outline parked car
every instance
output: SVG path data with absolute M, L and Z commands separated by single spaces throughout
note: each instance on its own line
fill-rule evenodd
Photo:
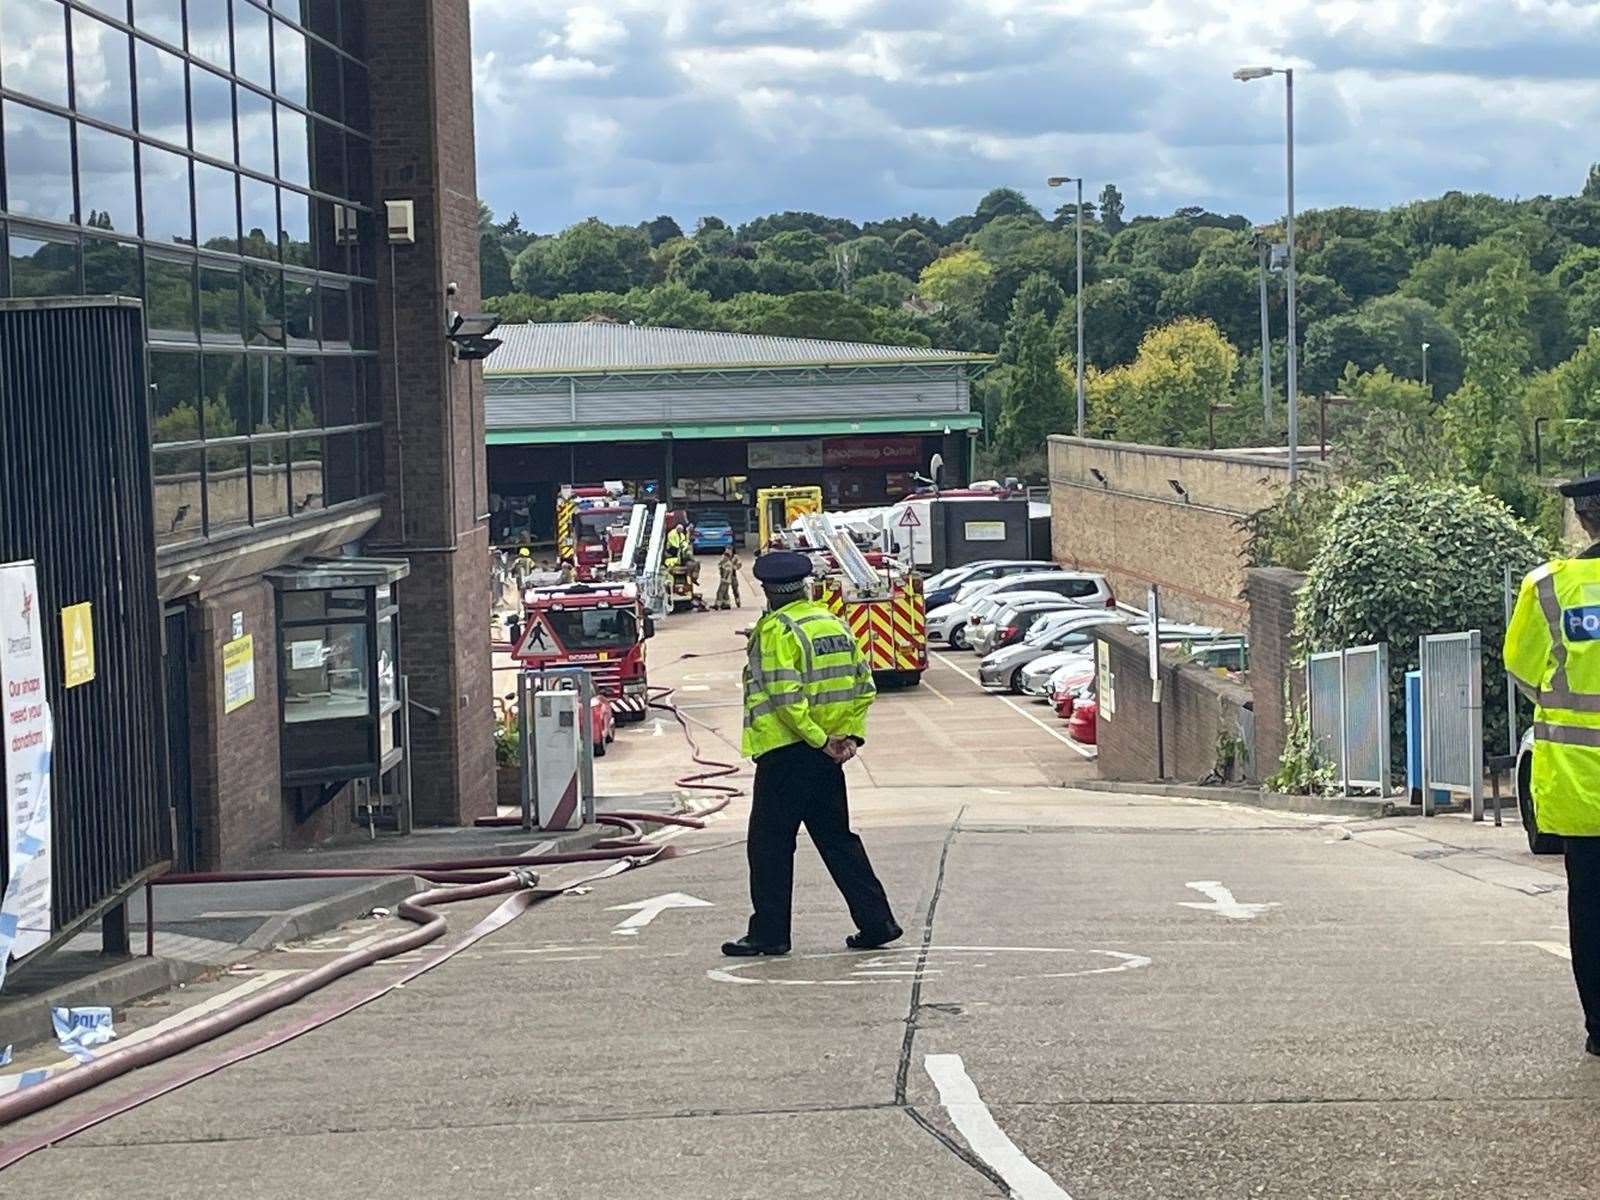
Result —
M 1091 697 L 1077 700 L 1067 723 L 1067 734 L 1076 741 L 1086 745 L 1097 745 L 1097 701 Z
M 1023 670 L 1036 660 L 1051 656 L 1076 652 L 1082 654 L 1091 654 L 1094 639 L 1092 630 L 1099 625 L 1126 623 L 1127 617 L 1122 613 L 1101 612 L 1081 613 L 1082 620 L 1074 623 L 1062 623 L 1047 627 L 1043 636 L 1035 637 L 1032 633 L 1018 642 L 995 650 L 984 658 L 979 667 L 979 681 L 985 686 L 1000 687 L 1012 692 L 1022 691 Z
M 995 592 L 979 595 L 967 605 L 945 607 L 959 608 L 965 615 L 966 627 L 960 634 L 959 645 L 954 637 L 948 640 L 955 649 L 971 649 L 974 635 L 984 630 L 998 611 L 1006 606 L 1031 601 L 1059 601 L 1070 604 L 1056 592 L 1040 590 L 1025 590 L 1021 591 L 999 590 L 997 583 Z
M 1028 695 L 1043 699 L 1049 696 L 1051 675 L 1073 655 L 1084 649 L 1080 644 L 1036 657 L 1022 668 L 1018 683 L 1019 690 Z M 1219 632 L 1211 627 L 1163 622 L 1161 638 L 1164 644 L 1199 640 L 1203 645 Z M 1042 638 L 1053 632 L 1052 626 L 1041 623 L 1044 627 L 1035 626 L 1029 637 Z M 1142 635 L 1147 627 L 1144 621 L 1128 625 L 1131 632 Z
M 1092 657 L 1084 656 L 1058 669 L 1051 678 L 1049 699 L 1058 716 L 1065 720 L 1070 718 L 1077 702 L 1094 697 L 1096 667 Z
M 615 740 L 615 720 L 613 707 L 608 697 L 597 695 L 591 699 L 591 718 L 590 727 L 593 752 L 595 757 L 603 757 L 607 752 L 607 746 Z
M 959 588 L 964 584 L 992 582 L 1009 576 L 1052 568 L 1053 564 L 1032 560 L 987 560 L 940 572 L 925 583 L 925 605 L 930 609 L 953 601 Z
M 695 554 L 710 553 L 720 553 L 724 550 L 735 545 L 735 535 L 730 521 L 724 516 L 714 513 L 703 513 L 696 518 L 693 526 L 692 549 Z
M 995 606 L 980 625 L 975 622 L 969 625 L 968 634 L 969 645 L 980 656 L 988 655 L 1003 646 L 1010 646 L 1023 639 L 1037 623 L 1065 610 L 1080 613 L 1084 610 L 1074 602 L 1063 597 L 1052 596 L 1048 599 L 1007 600 Z
M 989 594 L 1010 590 L 1049 590 L 1078 601 L 1086 607 L 1110 608 L 1115 606 L 1115 599 L 1111 588 L 1103 575 L 1054 568 L 1019 572 L 995 581 L 963 583 L 957 591 L 955 601 L 959 603 L 970 599 L 980 591 Z

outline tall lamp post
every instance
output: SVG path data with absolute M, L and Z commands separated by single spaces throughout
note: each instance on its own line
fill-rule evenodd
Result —
M 1246 67 L 1235 71 L 1233 77 L 1240 82 L 1249 82 L 1280 74 L 1284 76 L 1286 85 L 1287 241 L 1286 281 L 1287 295 L 1287 362 L 1286 393 L 1290 483 L 1295 483 L 1298 473 L 1298 395 L 1296 272 L 1294 175 L 1294 134 L 1293 69 L 1266 67 Z
M 1075 263 L 1076 271 L 1075 293 L 1076 331 L 1076 433 L 1079 438 L 1085 437 L 1086 424 L 1083 285 L 1083 179 L 1079 177 L 1049 177 L 1047 185 L 1054 188 L 1069 182 L 1075 183 L 1077 196 L 1075 217 L 1076 237 Z

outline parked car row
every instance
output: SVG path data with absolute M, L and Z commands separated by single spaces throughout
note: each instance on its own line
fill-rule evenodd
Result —
M 1047 702 L 1068 725 L 1069 736 L 1092 745 L 1096 739 L 1097 710 L 1094 630 L 1107 625 L 1120 625 L 1141 636 L 1149 628 L 1142 614 L 1118 608 L 1110 584 L 1099 574 L 1057 569 L 1041 563 L 1003 560 L 957 568 L 930 579 L 924 587 L 929 598 L 927 628 L 930 645 L 941 643 L 953 650 L 971 650 L 979 655 L 978 677 L 982 686 Z M 1237 671 L 1246 665 L 1246 643 L 1209 626 L 1163 622 L 1158 635 L 1163 643 L 1189 643 L 1193 662 Z

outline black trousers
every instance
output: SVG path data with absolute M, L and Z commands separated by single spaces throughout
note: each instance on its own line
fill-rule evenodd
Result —
M 1600 1043 L 1600 837 L 1565 838 L 1565 857 L 1568 881 L 1568 911 L 1573 970 L 1585 1016 L 1588 1035 Z
M 850 829 L 844 769 L 822 751 L 799 743 L 763 754 L 757 761 L 747 845 L 753 913 L 747 930 L 750 940 L 766 944 L 790 942 L 793 864 L 798 828 L 804 824 L 834 882 L 843 895 L 858 929 L 875 933 L 894 922 L 884 889 L 876 876 L 861 841 Z

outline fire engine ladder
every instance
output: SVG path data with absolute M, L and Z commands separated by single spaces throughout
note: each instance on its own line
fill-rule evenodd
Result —
M 880 589 L 880 582 L 877 574 L 848 534 L 838 529 L 826 512 L 815 512 L 802 515 L 801 520 L 808 541 L 816 548 L 830 550 L 849 582 L 863 594 L 870 594 Z
M 666 504 L 659 503 L 654 506 L 643 565 L 640 573 L 641 596 L 648 610 L 657 615 L 664 615 L 668 606 L 668 591 L 667 580 L 663 565 L 668 508 Z
M 634 577 L 638 571 L 640 551 L 643 549 L 649 515 L 649 509 L 644 504 L 635 504 L 630 514 L 628 533 L 619 561 L 611 566 L 611 575 L 628 578 Z

